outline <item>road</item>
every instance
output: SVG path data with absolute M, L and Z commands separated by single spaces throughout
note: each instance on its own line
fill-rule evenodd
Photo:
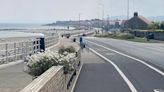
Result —
M 164 60 L 164 53 L 163 55 L 164 49 L 164 48 L 163 44 L 159 44 L 143 43 L 139 43 L 126 41 L 120 40 L 111 39 L 101 38 L 96 38 L 92 37 L 94 38 L 86 38 L 87 46 L 94 50 L 95 51 L 99 54 L 115 67 L 115 68 L 120 74 L 125 82 L 133 92 L 137 91 L 138 92 L 154 92 L 154 89 L 164 89 L 164 75 L 163 71 L 164 67 L 164 63 L 163 58 Z

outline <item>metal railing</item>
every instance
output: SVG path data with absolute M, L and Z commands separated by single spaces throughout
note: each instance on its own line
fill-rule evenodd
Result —
M 25 56 L 30 55 L 39 51 L 40 51 L 40 39 L 33 39 L 35 40 L 20 42 L 15 42 L 5 43 L 1 43 L 0 46 L 1 47 L 0 50 L 0 64 L 2 64 L 18 60 L 24 59 Z
M 31 55 L 33 54 L 41 51 L 40 46 L 40 38 L 37 39 L 36 37 L 35 39 L 26 41 L 12 42 L 8 43 L 10 42 L 6 43 L 0 43 L 0 64 L 3 64 L 19 60 L 21 60 L 25 59 L 26 56 Z M 51 47 L 51 46 L 55 45 L 58 41 L 59 38 L 57 33 L 53 34 L 55 35 L 50 35 L 45 37 L 45 48 Z
M 57 33 L 56 34 L 49 36 L 45 37 L 45 48 L 47 48 L 53 46 L 55 43 L 56 45 L 59 39 L 59 37 Z

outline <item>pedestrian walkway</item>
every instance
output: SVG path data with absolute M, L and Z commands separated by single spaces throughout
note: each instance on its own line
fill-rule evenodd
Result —
M 24 70 L 23 69 L 25 65 L 24 63 L 19 63 L 21 64 L 12 65 L 12 66 L 1 69 L 0 70 L 0 92 L 18 92 L 32 81 L 32 77 L 26 73 L 22 71 Z
M 78 80 L 76 86 L 74 90 L 74 92 L 130 92 L 130 91 L 123 79 L 121 77 L 111 64 L 108 63 L 103 60 L 91 52 L 85 49 L 86 50 L 83 50 L 81 55 L 82 55 L 83 68 L 82 69 Z

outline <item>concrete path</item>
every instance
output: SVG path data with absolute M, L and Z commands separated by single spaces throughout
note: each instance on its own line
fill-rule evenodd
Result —
M 24 65 L 25 67 L 24 63 L 19 63 L 21 64 L 18 64 L 8 67 L 1 69 L 0 70 L 0 92 L 18 92 L 32 81 L 32 77 L 26 73 L 24 72 L 23 71 Z
M 130 90 L 124 81 L 111 64 L 108 63 L 103 60 L 91 52 L 87 50 L 83 50 L 82 53 L 82 62 L 84 63 L 78 80 L 76 86 L 74 90 L 74 92 L 131 92 Z

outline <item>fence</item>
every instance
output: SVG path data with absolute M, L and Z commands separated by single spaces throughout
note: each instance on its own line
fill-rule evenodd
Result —
M 59 38 L 58 34 L 52 34 L 52 35 L 45 37 L 45 48 L 51 47 L 52 46 L 58 42 Z
M 24 59 L 27 55 L 31 55 L 33 54 L 41 51 L 40 47 L 41 43 L 40 42 L 40 38 L 35 38 L 31 40 L 29 40 L 16 42 L 4 43 L 0 43 L 0 64 L 2 64 L 18 60 L 20 60 Z M 57 43 L 58 41 L 58 36 L 56 33 L 50 36 L 46 36 L 45 39 L 45 47 L 47 48 Z
M 129 33 L 134 34 L 134 36 L 141 37 L 147 37 L 150 33 L 154 35 L 153 36 L 152 38 L 156 39 L 154 40 L 159 40 L 164 41 L 164 32 L 160 32 L 150 31 L 134 31 Z
M 33 39 L 35 40 L 28 41 L 22 42 L 24 41 L 20 42 L 17 42 L 3 43 L 0 44 L 0 49 L 1 47 L 0 52 L 0 64 L 6 63 L 18 60 L 24 59 L 25 56 L 30 55 L 39 51 L 40 51 L 40 39 Z

